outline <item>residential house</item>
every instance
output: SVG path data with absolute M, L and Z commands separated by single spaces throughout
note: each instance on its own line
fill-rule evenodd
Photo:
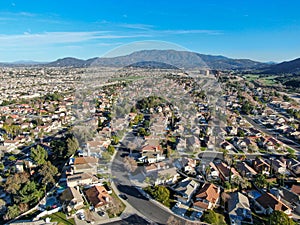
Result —
M 234 146 L 230 143 L 227 141 L 225 141 L 221 143 L 221 147 L 224 149 L 229 151 L 234 149 Z
M 195 169 L 197 164 L 197 160 L 191 158 L 183 157 L 174 162 L 175 167 L 177 167 L 177 168 L 185 173 L 190 174 L 196 175 L 196 171 Z
M 256 171 L 256 172 L 264 174 L 269 174 L 271 166 L 270 168 L 270 165 L 262 158 L 258 157 L 257 156 L 253 162 L 253 167 Z
M 292 192 L 298 195 L 300 195 L 300 185 L 298 185 L 294 184 L 293 186 L 292 184 L 291 190 Z
M 100 186 L 96 185 L 92 187 L 85 191 L 86 196 L 89 202 L 93 205 L 95 209 L 99 208 L 108 207 L 109 203 L 112 201 L 112 197 L 110 196 L 108 192 L 104 186 Z
M 63 206 L 66 207 L 66 211 L 69 212 L 74 209 L 77 210 L 83 207 L 84 205 L 84 201 L 80 193 L 76 188 L 72 187 L 69 187 L 63 191 L 60 197 L 60 199 L 62 203 Z
M 220 188 L 215 185 L 211 183 L 205 183 L 195 196 L 195 199 L 193 203 L 193 208 L 197 210 L 198 211 L 203 211 L 207 209 L 211 209 L 215 207 L 219 200 L 220 194 Z
M 270 193 L 263 193 L 261 196 L 255 199 L 255 212 L 258 213 L 266 214 L 270 214 L 275 210 L 281 211 L 285 213 L 290 216 L 291 214 L 291 209 L 285 204 Z
M 208 166 L 207 165 L 208 171 L 205 171 L 205 167 L 203 164 L 203 173 L 205 173 L 208 180 L 215 180 L 220 179 L 220 175 L 219 171 L 213 162 L 210 162 Z M 207 173 L 209 174 L 206 174 Z
M 171 185 L 178 181 L 179 177 L 180 179 L 180 174 L 178 173 L 176 168 L 175 167 L 171 167 L 171 168 L 164 169 L 156 172 L 157 173 L 153 173 L 150 175 L 152 180 L 153 180 L 155 185 L 159 185 L 164 184 Z
M 74 163 L 73 163 L 74 165 L 85 164 L 93 164 L 97 165 L 99 161 L 98 158 L 92 157 L 77 157 L 74 159 Z
M 228 201 L 228 209 L 227 209 L 229 216 L 230 224 L 235 225 L 253 224 L 252 216 L 251 212 L 250 205 L 248 198 L 243 194 L 239 192 L 232 192 L 234 193 L 230 193 L 230 197 Z
M 271 162 L 271 169 L 276 173 L 280 174 L 284 174 L 288 175 L 289 173 L 287 169 L 286 162 L 282 162 L 281 160 L 277 159 L 272 159 Z
M 159 145 L 154 146 L 152 145 L 145 145 L 141 150 L 142 158 L 141 156 L 142 161 L 147 162 L 150 164 L 153 163 L 159 162 L 164 160 L 165 159 L 165 155 L 163 154 L 163 150 L 161 146 Z
M 236 176 L 239 176 L 239 173 L 234 169 L 236 168 L 231 167 L 223 162 L 221 161 L 215 161 L 214 164 L 217 169 L 218 169 L 220 178 L 222 180 L 225 182 L 225 181 L 229 181 L 230 179 L 230 175 L 231 177 L 231 179 Z
M 237 162 L 236 167 L 237 170 L 241 175 L 243 177 L 251 178 L 255 176 L 256 174 L 257 176 L 257 172 L 250 166 L 245 162 Z
M 199 185 L 197 182 L 192 179 L 188 178 L 187 178 L 183 180 L 171 187 L 174 192 L 176 193 L 175 196 L 178 201 L 184 204 L 189 204 L 191 200 Z
M 72 166 L 71 165 L 74 174 L 82 173 L 86 173 L 97 174 L 98 159 L 94 157 L 78 157 L 74 159 L 74 162 Z
M 105 140 L 107 141 L 87 141 L 87 147 L 86 145 L 88 152 L 93 153 L 99 153 L 104 150 L 107 149 L 107 148 L 110 144 L 110 140 Z
M 272 137 L 261 137 L 259 143 L 259 145 L 268 151 L 272 152 L 276 150 L 279 150 L 281 146 L 281 142 L 280 142 L 276 139 Z
M 251 136 L 260 137 L 262 136 L 262 133 L 258 130 L 252 127 L 248 129 L 250 130 L 249 131 L 251 135 Z
M 284 187 L 282 187 L 278 189 L 276 188 L 272 188 L 270 191 L 275 197 L 279 199 L 285 204 L 289 207 L 294 209 L 295 211 L 299 213 L 300 211 L 300 195 Z
M 225 129 L 228 135 L 233 136 L 237 135 L 237 127 L 233 126 L 227 126 Z
M 298 160 L 291 158 L 289 159 L 282 159 L 282 161 L 285 160 L 287 165 L 288 169 L 290 169 L 292 173 L 293 173 L 297 176 L 299 176 L 300 174 L 300 162 Z
M 24 172 L 24 162 L 21 160 L 17 160 L 15 164 L 16 171 L 17 173 L 21 173 Z
M 196 151 L 200 149 L 201 145 L 199 138 L 195 136 L 187 136 L 186 138 L 187 150 L 194 151 Z
M 68 187 L 83 186 L 95 184 L 99 182 L 98 178 L 94 176 L 90 173 L 79 173 L 81 174 L 76 174 L 68 176 L 67 179 L 67 185 Z
M 97 174 L 97 166 L 92 164 L 79 164 L 75 165 L 72 165 L 72 169 L 74 174 L 85 173 Z

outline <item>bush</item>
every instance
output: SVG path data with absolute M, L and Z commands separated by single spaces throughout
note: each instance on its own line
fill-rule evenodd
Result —
M 169 207 L 170 205 L 170 193 L 169 189 L 164 186 L 158 185 L 156 186 L 149 186 L 144 189 L 147 192 L 156 200 L 160 202 L 166 206 Z

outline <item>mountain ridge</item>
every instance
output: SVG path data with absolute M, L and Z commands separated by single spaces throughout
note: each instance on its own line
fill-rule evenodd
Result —
M 130 53 L 131 54 L 114 57 L 97 57 L 86 59 L 80 59 L 73 57 L 60 58 L 54 61 L 47 63 L 41 63 L 33 61 L 32 64 L 28 61 L 22 61 L 11 63 L 0 63 L 0 66 L 9 66 L 13 67 L 22 66 L 34 66 L 57 67 L 91 67 L 95 66 L 106 67 L 127 67 L 130 65 L 137 65 L 136 63 L 147 65 L 147 62 L 155 62 L 157 67 L 160 63 L 163 67 L 166 64 L 182 69 L 191 69 L 202 68 L 218 70 L 255 70 L 262 73 L 291 73 L 300 71 L 300 59 L 274 64 L 270 65 L 270 64 L 247 59 L 235 59 L 219 55 L 209 55 L 188 51 L 166 50 L 157 50 L 142 50 Z
M 270 66 L 266 68 L 262 72 L 262 73 L 271 74 L 295 74 L 300 75 L 300 58 L 296 58 L 296 59 L 290 61 L 286 61 L 276 64 Z
M 87 66 L 120 67 L 124 67 L 135 63 L 144 62 L 158 62 L 167 64 L 172 65 L 176 67 L 187 69 L 194 68 L 199 68 L 220 69 L 225 70 L 240 69 L 244 70 L 245 69 L 259 68 L 266 67 L 267 64 L 259 62 L 254 61 L 249 59 L 234 59 L 223 56 L 217 55 L 219 56 L 208 55 L 192 52 L 187 51 L 165 50 L 142 50 L 131 53 L 127 55 L 114 57 L 98 57 L 85 60 L 69 57 L 57 60 L 45 65 L 48 66 L 69 66 L 82 67 Z

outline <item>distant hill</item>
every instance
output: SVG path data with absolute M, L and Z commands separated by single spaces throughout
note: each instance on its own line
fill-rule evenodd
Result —
M 222 56 L 217 56 L 207 55 L 191 52 L 186 51 L 164 50 L 144 50 L 138 51 L 125 56 L 121 56 L 112 58 L 99 58 L 95 59 L 92 65 L 99 66 L 116 66 L 120 67 L 143 61 L 152 61 L 165 63 L 177 67 L 186 69 L 191 68 L 205 68 L 226 70 L 239 69 L 243 69 L 260 68 L 266 66 L 266 64 L 246 59 L 232 59 Z
M 141 62 L 134 63 L 125 67 L 128 68 L 141 68 L 158 69 L 176 69 L 178 70 L 179 68 L 175 66 L 165 63 L 153 61 L 143 61 Z
M 70 57 L 66 57 L 66 58 L 59 59 L 53 62 L 51 62 L 43 65 L 53 67 L 82 67 L 89 66 L 86 60 L 79 59 Z
M 201 54 L 193 52 L 186 51 L 166 50 L 143 50 L 141 51 L 134 52 L 128 55 L 109 58 L 93 58 L 86 60 L 79 59 L 70 57 L 59 59 L 53 62 L 43 64 L 43 66 L 56 67 L 87 67 L 92 66 L 115 67 L 125 67 L 129 65 L 136 65 L 140 66 L 145 63 L 140 62 L 156 62 L 156 64 L 151 66 L 153 66 L 156 68 L 160 66 L 165 69 L 166 64 L 182 69 L 203 68 L 221 70 L 244 70 L 262 68 L 269 66 L 268 64 L 258 62 L 247 59 L 235 59 L 229 58 L 222 56 L 217 56 Z M 11 66 L 17 66 L 15 63 Z
M 278 64 L 272 65 L 266 68 L 262 71 L 262 73 L 273 74 L 299 74 L 300 76 L 300 58 L 298 58 L 290 61 L 286 61 Z

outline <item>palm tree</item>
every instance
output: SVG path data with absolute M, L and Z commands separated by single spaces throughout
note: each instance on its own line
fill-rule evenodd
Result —
M 208 174 L 212 173 L 211 172 L 211 169 L 209 165 L 207 165 L 205 169 L 205 177 L 207 181 L 208 179 Z

